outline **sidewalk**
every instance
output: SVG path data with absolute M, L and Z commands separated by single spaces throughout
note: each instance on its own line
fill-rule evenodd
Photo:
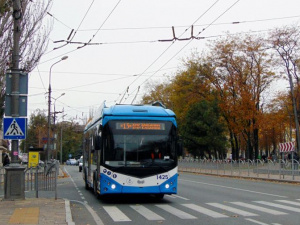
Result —
M 43 224 L 48 225 L 46 224 L 68 225 L 72 223 L 67 222 L 68 218 L 66 211 L 68 211 L 66 205 L 68 204 L 66 200 L 62 199 L 56 199 L 58 200 L 53 199 L 39 198 L 31 198 L 29 199 L 12 201 L 8 201 L 0 200 L 0 225 L 15 224 Z
M 26 197 L 25 200 L 14 200 L 16 201 L 4 200 L 3 194 L 1 199 L 0 195 L 0 225 L 12 225 L 16 224 L 21 225 L 33 225 L 37 224 L 48 225 L 52 224 L 59 225 L 73 225 L 70 204 L 69 200 L 64 199 L 44 198 L 38 198 Z M 67 177 L 64 171 L 60 168 L 58 177 L 61 178 Z

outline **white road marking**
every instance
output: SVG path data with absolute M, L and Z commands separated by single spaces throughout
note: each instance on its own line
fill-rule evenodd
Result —
M 104 224 L 100 218 L 97 214 L 87 203 L 78 201 L 76 200 L 71 200 L 71 201 L 79 203 L 85 206 L 88 211 L 89 211 L 93 218 L 96 224 L 97 225 L 104 225 Z
M 295 212 L 300 212 L 300 209 L 298 208 L 287 206 L 274 203 L 267 202 L 263 201 L 255 201 L 255 202 L 266 205 L 279 208 Z
M 93 218 L 96 224 L 97 225 L 104 225 L 104 224 L 100 218 L 97 214 L 87 203 L 87 201 L 81 202 L 76 200 L 72 200 L 72 201 L 77 202 L 84 205 L 88 211 L 89 211 Z M 66 169 L 65 170 L 65 171 L 68 175 L 75 186 L 75 182 L 74 181 Z M 75 225 L 75 223 L 72 223 L 72 220 L 71 222 L 67 224 L 69 225 L 73 225 L 73 224 Z M 83 199 L 85 199 L 84 196 Z M 70 211 L 71 213 L 71 208 Z
M 72 217 L 70 205 L 70 201 L 66 199 L 64 199 L 65 201 L 65 205 L 66 217 L 66 221 L 68 225 L 75 225 L 75 224 L 72 219 Z
M 237 214 L 244 216 L 257 216 L 259 215 L 249 212 L 245 211 L 235 208 L 231 207 L 227 205 L 223 205 L 218 203 L 205 203 L 207 204 L 221 209 Z
M 211 210 L 194 204 L 181 204 L 184 206 L 191 209 L 196 211 L 198 212 L 214 218 L 224 218 L 228 217 L 228 216 Z
M 261 225 L 270 225 L 253 219 L 248 218 L 244 219 L 254 223 Z
M 130 207 L 136 211 L 144 217 L 149 220 L 165 220 L 165 219 L 154 212 L 150 210 L 143 206 L 139 205 L 131 205 Z
M 290 204 L 293 205 L 300 206 L 300 203 L 287 200 L 275 200 L 282 203 Z
M 274 215 L 283 215 L 288 214 L 280 211 L 279 211 L 271 209 L 266 208 L 259 206 L 246 203 L 240 202 L 231 202 L 229 203 L 244 207 L 256 210 Z
M 169 205 L 155 205 L 158 207 L 170 213 L 175 216 L 179 217 L 181 219 L 197 219 L 197 217 L 194 217 L 194 216 L 184 212 Z
M 104 209 L 115 222 L 118 222 L 131 221 L 127 216 L 116 207 L 114 206 L 105 206 L 103 207 Z
M 167 195 L 165 196 L 171 198 L 175 199 L 176 198 L 175 195 Z
M 237 188 L 231 187 L 220 185 L 212 184 L 201 182 L 193 181 L 189 180 L 179 179 L 179 181 L 191 182 L 192 183 L 202 184 L 210 186 L 220 187 L 234 190 L 242 191 L 252 193 L 258 194 L 271 196 L 283 198 L 287 198 L 287 196 L 284 196 L 276 195 L 268 193 L 253 191 L 250 190 Z
M 178 195 L 175 195 L 175 197 L 185 200 L 188 200 L 186 201 L 191 200 Z

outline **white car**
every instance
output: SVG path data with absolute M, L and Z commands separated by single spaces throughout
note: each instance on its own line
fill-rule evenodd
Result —
M 68 159 L 66 163 L 66 165 L 76 165 L 77 163 L 78 162 L 74 159 Z

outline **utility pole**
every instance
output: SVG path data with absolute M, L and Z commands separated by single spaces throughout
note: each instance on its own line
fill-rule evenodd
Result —
M 60 162 L 61 166 L 63 164 L 62 160 L 63 146 L 63 129 L 64 115 L 65 117 L 64 112 L 64 108 L 62 112 L 63 114 L 62 118 L 63 118 L 61 125 L 60 140 Z
M 11 71 L 12 73 L 12 116 L 14 117 L 18 117 L 19 115 L 19 81 L 20 73 L 19 64 L 20 58 L 19 51 L 19 47 L 21 32 L 21 20 L 22 16 L 21 9 L 21 5 L 20 0 L 14 0 L 13 3 L 13 15 L 14 23 L 13 42 L 12 63 Z M 18 150 L 19 140 L 12 140 L 12 156 L 11 154 L 12 163 L 18 163 Z
M 22 13 L 21 4 L 20 0 L 13 0 L 13 14 L 12 14 L 14 22 L 13 31 L 13 46 L 11 68 L 10 67 L 11 73 L 11 115 L 13 119 L 20 117 L 19 113 L 20 83 L 20 71 L 19 67 L 20 57 L 20 47 L 21 27 Z M 6 169 L 5 186 L 5 194 L 4 199 L 7 200 L 21 199 L 25 199 L 25 181 L 24 170 L 25 168 L 20 166 L 18 162 L 19 146 L 19 139 L 12 139 L 11 156 L 11 162 L 10 166 L 5 168 Z

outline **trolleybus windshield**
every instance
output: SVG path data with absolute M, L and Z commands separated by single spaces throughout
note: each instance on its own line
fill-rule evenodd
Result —
M 165 166 L 169 167 L 174 165 L 176 156 L 175 152 L 175 127 L 171 122 L 165 121 L 111 121 L 105 127 L 106 133 L 103 158 L 104 158 L 104 163 L 112 167 L 150 167 Z

